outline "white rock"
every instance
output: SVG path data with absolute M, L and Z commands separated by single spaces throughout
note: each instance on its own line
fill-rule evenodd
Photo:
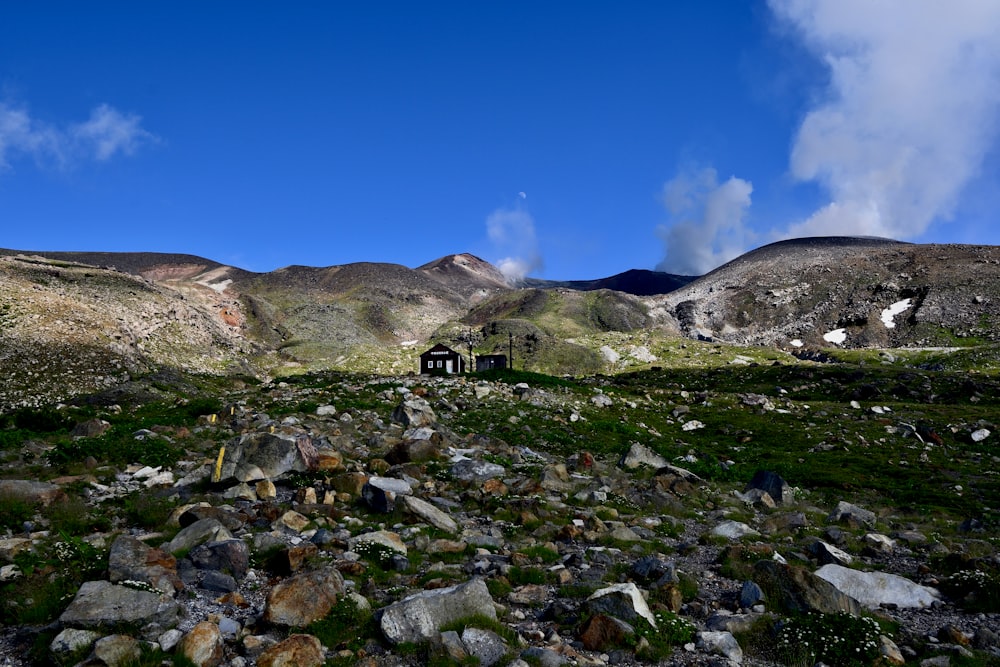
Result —
M 704 423 L 698 420 L 691 420 L 682 424 L 682 431 L 692 431 L 706 427 Z
M 617 584 L 599 590 L 593 593 L 587 600 L 591 600 L 615 593 L 621 594 L 631 599 L 632 606 L 635 612 L 644 619 L 655 629 L 657 628 L 655 617 L 649 608 L 641 592 L 633 582 Z
M 883 604 L 894 604 L 902 608 L 922 608 L 927 607 L 940 598 L 939 592 L 935 589 L 917 584 L 903 577 L 883 572 L 864 572 L 837 565 L 831 564 L 819 568 L 815 574 L 833 585 L 842 592 L 856 599 L 864 606 L 874 609 Z
M 721 523 L 711 530 L 711 534 L 717 536 L 724 537 L 728 539 L 738 539 L 747 535 L 759 535 L 759 532 L 755 530 L 745 523 L 734 521 L 726 521 Z
M 980 442 L 984 440 L 992 434 L 988 429 L 983 428 L 975 431 L 971 434 L 971 439 L 975 442 Z

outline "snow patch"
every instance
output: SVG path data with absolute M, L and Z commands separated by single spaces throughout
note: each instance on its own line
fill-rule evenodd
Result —
M 197 283 L 209 288 L 218 293 L 222 294 L 225 290 L 233 281 L 232 279 L 227 279 L 217 283 L 212 283 L 205 281 L 200 281 Z
M 802 340 L 798 339 L 794 339 L 790 341 L 790 343 L 793 347 L 800 348 L 804 346 L 804 344 Z
M 417 340 L 408 340 L 400 343 L 401 348 L 402 347 L 411 347 L 416 345 L 419 341 Z
M 846 341 L 847 337 L 846 329 L 841 328 L 826 333 L 823 335 L 823 339 L 828 342 L 839 345 L 844 343 Z
M 895 326 L 894 317 L 911 307 L 912 301 L 909 297 L 893 304 L 887 309 L 882 310 L 881 315 L 881 319 L 887 328 L 894 328 Z

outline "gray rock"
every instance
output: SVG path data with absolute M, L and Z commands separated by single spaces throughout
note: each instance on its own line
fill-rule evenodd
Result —
M 367 484 L 375 488 L 385 491 L 393 493 L 397 495 L 407 495 L 412 494 L 412 488 L 409 482 L 403 479 L 392 477 L 373 476 L 368 479 Z
M 817 540 L 810 545 L 810 551 L 817 559 L 820 564 L 835 564 L 845 566 L 850 565 L 853 561 L 853 557 L 844 551 L 828 543 L 821 540 Z
M 160 626 L 160 632 L 175 625 L 180 618 L 181 608 L 169 594 L 159 594 L 115 584 L 108 581 L 90 581 L 83 584 L 68 607 L 58 619 L 65 625 L 92 628 L 108 627 L 121 623 Z
M 163 592 L 173 595 L 175 592 L 183 589 L 183 584 L 178 576 L 175 557 L 161 549 L 156 549 L 133 537 L 124 534 L 119 536 L 111 546 L 108 563 L 108 575 L 111 582 L 136 581 L 147 583 Z
M 722 537 L 733 540 L 741 538 L 748 535 L 759 535 L 759 532 L 744 523 L 735 521 L 724 521 L 711 530 L 711 535 Z
M 590 402 L 598 408 L 609 407 L 613 405 L 613 401 L 610 397 L 605 394 L 601 393 L 591 397 Z
M 815 573 L 817 577 L 829 582 L 842 592 L 856 599 L 866 607 L 874 609 L 883 604 L 893 604 L 902 608 L 927 608 L 940 598 L 939 592 L 935 589 L 917 584 L 903 577 L 883 572 L 864 572 L 834 564 L 829 564 L 818 569 Z
M 646 556 L 637 560 L 630 568 L 630 574 L 641 581 L 647 583 L 655 581 L 667 575 L 672 583 L 678 583 L 679 579 L 676 570 L 676 564 L 672 561 L 666 561 L 656 556 Z
M 437 422 L 437 418 L 429 403 L 421 397 L 409 395 L 395 408 L 391 416 L 393 422 L 401 424 L 406 428 L 432 426 Z
M 96 631 L 71 628 L 65 628 L 54 638 L 50 644 L 50 651 L 56 656 L 65 657 L 91 647 L 102 635 Z
M 284 433 L 254 432 L 242 435 L 234 442 L 230 442 L 226 447 L 219 477 L 215 481 L 229 481 L 248 482 L 276 478 L 291 471 L 303 472 L 309 470 L 314 463 L 316 451 L 307 435 L 303 434 L 296 435 Z
M 537 664 L 541 667 L 562 667 L 570 662 L 568 658 L 554 650 L 548 648 L 538 647 L 531 647 L 522 651 L 521 656 L 531 661 L 537 661 L 526 664 Z
M 401 500 L 404 509 L 410 513 L 415 515 L 439 529 L 449 533 L 456 533 L 459 528 L 457 523 L 450 515 L 427 502 L 418 498 L 411 496 L 403 496 Z
M 204 573 L 201 582 L 201 587 L 208 590 L 223 592 L 231 592 L 237 590 L 238 586 L 237 581 L 231 576 L 215 570 L 210 570 Z
M 629 582 L 606 587 L 595 592 L 586 600 L 586 607 L 592 614 L 602 613 L 626 621 L 633 621 L 641 617 L 650 624 L 653 628 L 657 627 L 656 621 L 641 592 L 634 583 Z
M 215 570 L 230 575 L 236 579 L 242 579 L 246 574 L 249 568 L 249 546 L 239 538 L 205 543 L 192 548 L 187 556 L 198 569 Z
M 744 491 L 756 489 L 767 493 L 775 503 L 779 505 L 789 503 L 794 500 L 790 485 L 778 474 L 767 470 L 758 470 L 748 484 Z
M 749 609 L 758 604 L 765 601 L 766 597 L 763 590 L 755 582 L 747 580 L 743 582 L 739 595 L 739 606 L 744 609 Z
M 709 653 L 723 656 L 732 663 L 739 664 L 743 661 L 743 652 L 739 644 L 733 635 L 729 632 L 698 632 L 696 639 L 696 644 L 698 648 Z
M 466 583 L 451 587 L 420 592 L 384 608 L 379 623 L 384 636 L 393 644 L 430 641 L 439 631 L 442 626 L 461 618 L 479 614 L 495 619 L 496 613 L 493 600 L 484 582 L 477 578 Z
M 647 466 L 655 469 L 659 469 L 669 465 L 669 461 L 665 458 L 648 448 L 638 443 L 633 443 L 628 451 L 623 457 L 620 462 L 621 466 L 627 469 L 635 469 L 643 466 Z
M 45 482 L 22 480 L 0 479 L 0 496 L 14 497 L 32 504 L 47 506 L 57 500 L 65 499 L 66 495 L 58 485 Z
M 457 479 L 467 482 L 477 482 L 484 481 L 488 479 L 504 477 L 506 469 L 501 465 L 486 461 L 473 459 L 464 459 L 453 464 L 450 473 Z
M 845 501 L 840 501 L 834 510 L 829 515 L 827 520 L 834 523 L 846 523 L 851 526 L 858 527 L 866 526 L 873 527 L 876 521 L 876 515 L 870 511 L 856 506 Z
M 141 655 L 142 645 L 136 638 L 128 635 L 116 634 L 103 637 L 95 642 L 93 650 L 93 656 L 99 663 L 108 667 L 123 667 L 137 663 Z
M 163 544 L 160 548 L 167 553 L 188 552 L 198 545 L 208 542 L 215 542 L 233 539 L 233 535 L 218 521 L 214 519 L 202 519 L 182 529 L 170 541 Z
M 462 632 L 461 639 L 468 653 L 479 660 L 479 664 L 483 667 L 491 667 L 499 662 L 506 654 L 508 647 L 505 641 L 497 634 L 488 630 L 472 627 L 468 627 Z
M 766 592 L 771 603 L 781 610 L 790 613 L 802 613 L 812 611 L 824 613 L 835 613 L 843 611 L 856 615 L 861 614 L 862 606 L 856 599 L 840 591 L 832 584 L 802 567 L 788 565 L 769 560 L 761 560 L 754 565 L 754 581 Z

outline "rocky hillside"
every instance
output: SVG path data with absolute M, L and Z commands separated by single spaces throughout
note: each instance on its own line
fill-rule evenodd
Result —
M 831 237 L 780 242 L 752 251 L 669 294 L 650 301 L 674 318 L 686 334 L 745 344 L 762 345 L 865 348 L 951 346 L 999 340 L 1000 324 L 1000 248 L 993 246 L 903 244 L 886 240 Z
M 0 653 L 8 667 L 39 665 L 347 666 L 492 665 L 879 665 L 996 664 L 1000 659 L 1000 567 L 995 509 L 1000 501 L 995 444 L 1000 383 L 991 377 L 828 364 L 752 365 L 731 363 L 572 381 L 527 373 L 449 379 L 307 374 L 260 385 L 202 386 L 197 378 L 158 376 L 141 400 L 136 392 L 8 415 L 0 432 Z M 711 356 L 714 345 L 689 344 Z
M 495 267 L 469 254 L 451 255 L 413 269 L 393 264 L 366 262 L 327 267 L 290 266 L 262 275 L 193 256 L 149 253 L 0 252 L 0 368 L 17 380 L 0 389 L 0 410 L 66 398 L 157 369 L 269 378 L 330 368 L 398 374 L 416 370 L 418 353 L 439 341 L 474 354 L 513 353 L 518 370 L 577 375 L 649 368 L 671 353 L 679 337 L 773 347 L 816 358 L 851 349 L 914 348 L 983 349 L 986 364 L 995 362 L 1000 313 L 1000 249 L 992 246 L 912 245 L 877 239 L 822 238 L 783 242 L 757 249 L 698 279 L 635 271 L 605 279 L 559 283 L 534 282 L 517 288 L 508 285 Z

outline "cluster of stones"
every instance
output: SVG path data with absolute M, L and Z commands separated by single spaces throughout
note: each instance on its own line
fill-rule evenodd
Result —
M 279 422 L 233 405 L 224 415 L 203 418 L 201 427 L 236 431 L 216 455 L 173 472 L 137 466 L 111 486 L 94 486 L 95 498 L 137 489 L 171 489 L 180 500 L 207 486 L 212 502 L 181 503 L 171 521 L 177 532 L 168 540 L 156 535 L 120 534 L 109 544 L 107 579 L 85 582 L 58 621 L 59 633 L 49 648 L 56 656 L 87 655 L 87 664 L 124 665 L 148 646 L 182 654 L 199 667 L 317 665 L 335 656 L 373 667 L 395 664 L 393 646 L 424 642 L 458 662 L 474 656 L 481 665 L 629 664 L 643 646 L 639 625 L 657 629 L 656 610 L 682 614 L 697 630 L 692 641 L 675 652 L 673 664 L 744 662 L 737 635 L 761 619 L 807 611 L 883 614 L 913 628 L 911 639 L 933 639 L 941 654 L 961 654 L 973 646 L 1000 654 L 996 616 L 963 616 L 935 590 L 929 570 L 920 584 L 902 576 L 860 568 L 893 562 L 911 563 L 922 536 L 914 531 L 879 532 L 876 514 L 846 502 L 822 513 L 797 505 L 792 488 L 775 473 L 759 472 L 736 497 L 707 498 L 715 492 L 694 474 L 636 443 L 617 461 L 600 461 L 584 451 L 562 460 L 480 435 L 462 438 L 442 424 L 422 391 L 402 387 L 384 397 L 398 402 L 388 425 L 373 415 L 340 414 L 331 404 Z M 347 597 L 361 610 L 373 610 L 380 634 L 359 651 L 327 645 L 304 631 Z M 495 599 L 487 583 L 506 579 L 517 566 L 546 570 L 546 583 L 517 585 Z M 516 631 L 516 642 L 483 628 L 443 631 L 447 624 L 472 617 L 494 618 Z M 720 561 L 754 555 L 751 578 L 735 582 L 718 573 Z M 914 647 L 882 637 L 882 658 L 897 665 L 922 657 Z M 824 539 L 773 546 L 776 540 L 818 521 L 825 523 Z M 381 552 L 381 566 L 393 573 L 390 586 L 374 586 L 364 553 Z M 16 492 L 50 501 L 60 492 L 57 485 L 21 483 Z M 518 517 L 513 524 L 498 523 L 480 509 L 492 502 L 508 506 Z M 31 536 L 0 540 L 0 559 L 32 546 Z M 845 552 L 846 531 L 864 531 L 864 554 Z M 698 595 L 685 599 L 681 591 L 685 575 L 697 583 Z M 550 563 L 526 554 L 538 546 L 559 556 Z M 545 401 L 538 393 L 520 385 L 511 397 Z M 605 505 L 612 497 L 637 508 L 633 514 Z M 590 591 L 583 599 L 562 594 L 572 585 Z M 704 496 L 684 520 L 685 501 Z M 494 390 L 481 383 L 472 390 L 482 398 Z M 731 520 L 734 507 L 752 520 Z M 598 393 L 595 406 L 607 405 L 608 397 Z

